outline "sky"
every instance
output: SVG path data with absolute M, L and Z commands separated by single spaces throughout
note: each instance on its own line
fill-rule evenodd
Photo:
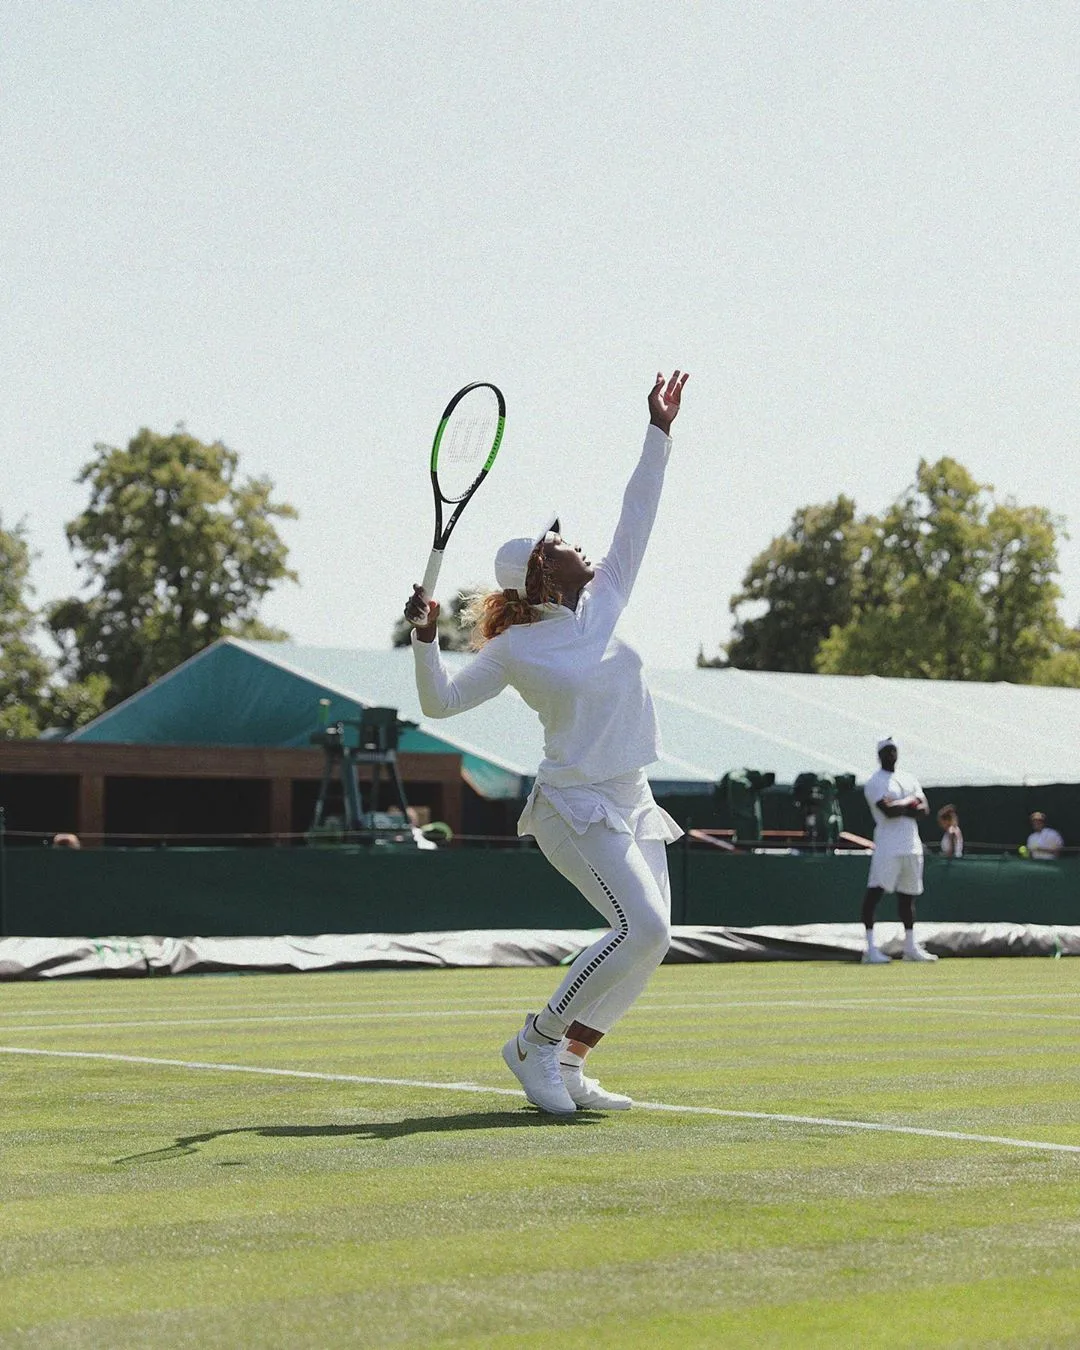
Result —
M 62 528 L 87 502 L 75 477 L 98 443 L 123 446 L 142 426 L 223 441 L 301 514 L 280 526 L 301 584 L 280 586 L 261 613 L 303 643 L 381 649 L 431 547 L 430 443 L 441 408 L 457 387 L 479 378 L 500 384 L 508 402 L 507 434 L 494 473 L 465 513 L 447 552 L 440 590 L 491 583 L 494 548 L 553 507 L 590 557 L 602 556 L 647 424 L 646 394 L 657 371 L 690 371 L 657 525 L 622 632 L 652 666 L 676 668 L 717 652 L 730 633 L 729 601 L 751 560 L 804 505 L 848 493 L 862 512 L 880 511 L 914 480 L 919 459 L 952 455 L 1003 498 L 1049 507 L 1080 533 L 1080 459 L 1073 452 L 1078 408 L 1079 10 L 1057 0 L 900 0 L 701 3 L 378 0 L 6 0 L 0 49 L 0 519 L 28 529 L 39 603 L 76 592 L 80 584 Z M 1080 536 L 1061 543 L 1063 617 L 1080 619 Z

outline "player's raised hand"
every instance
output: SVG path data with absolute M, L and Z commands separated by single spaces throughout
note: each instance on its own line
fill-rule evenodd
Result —
M 441 606 L 437 601 L 429 600 L 420 584 L 414 584 L 412 593 L 407 601 L 403 611 L 405 619 L 418 631 L 418 636 L 422 641 L 429 642 L 434 639 L 437 629 L 437 621 Z
M 689 375 L 675 370 L 665 388 L 665 376 L 658 372 L 655 383 L 648 396 L 651 424 L 659 427 L 666 435 L 680 408 L 682 390 Z

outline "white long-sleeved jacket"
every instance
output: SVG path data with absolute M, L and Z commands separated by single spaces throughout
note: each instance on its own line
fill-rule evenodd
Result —
M 539 622 L 511 627 L 488 642 L 473 661 L 451 677 L 441 661 L 438 644 L 412 639 L 420 704 L 426 717 L 446 717 L 475 707 L 511 684 L 538 714 L 545 732 L 545 753 L 536 781 L 556 788 L 598 783 L 652 763 L 661 755 L 658 725 L 637 652 L 614 634 L 616 623 L 631 594 L 654 522 L 672 441 L 658 428 L 649 425 L 640 459 L 626 488 L 611 547 L 582 592 L 575 612 L 555 604 L 543 605 Z

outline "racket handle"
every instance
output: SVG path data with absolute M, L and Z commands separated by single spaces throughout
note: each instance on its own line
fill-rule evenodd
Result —
M 423 580 L 422 585 L 425 596 L 430 600 L 440 573 L 443 557 L 443 550 L 433 549 L 430 554 Z

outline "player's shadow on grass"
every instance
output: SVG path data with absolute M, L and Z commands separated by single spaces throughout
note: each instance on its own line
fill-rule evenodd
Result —
M 219 1130 L 179 1137 L 170 1146 L 113 1160 L 114 1165 L 133 1163 L 165 1161 L 198 1153 L 200 1145 L 225 1137 L 251 1134 L 268 1139 L 354 1138 L 361 1140 L 386 1140 L 421 1133 L 490 1129 L 582 1126 L 595 1123 L 602 1118 L 598 1113 L 583 1111 L 564 1118 L 555 1117 L 536 1111 L 518 1110 L 409 1118 L 396 1122 L 341 1125 L 262 1125 Z

